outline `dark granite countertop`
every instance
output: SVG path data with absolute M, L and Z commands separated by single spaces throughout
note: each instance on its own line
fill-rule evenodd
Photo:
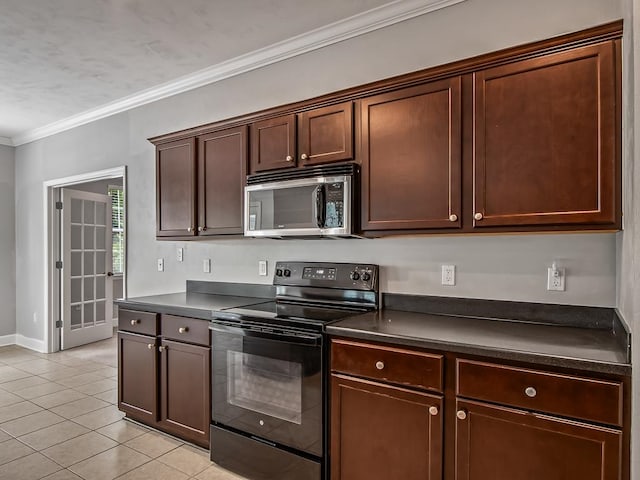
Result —
M 327 331 L 330 335 L 474 355 L 599 372 L 626 375 L 631 374 L 630 355 L 627 332 L 620 325 L 609 328 L 592 328 L 509 320 L 403 311 L 386 308 L 381 310 L 350 317 L 327 326 Z

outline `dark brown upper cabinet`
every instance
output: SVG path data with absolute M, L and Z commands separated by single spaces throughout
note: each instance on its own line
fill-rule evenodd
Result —
M 247 138 L 247 125 L 215 132 L 198 137 L 198 231 L 199 235 L 243 234 L 243 189 L 246 173 L 248 143 Z
M 195 138 L 188 138 L 158 145 L 156 149 L 156 182 L 157 208 L 156 215 L 157 229 L 156 233 L 157 237 L 191 236 L 196 234 L 196 165 Z
M 362 230 L 414 230 L 440 228 L 459 228 L 461 215 L 461 77 L 454 77 L 363 99 L 360 104 L 361 126 L 361 146 L 359 154 L 362 166 Z
M 257 122 L 251 125 L 251 173 L 274 169 L 296 167 L 296 114 L 292 114 Z
M 353 105 L 351 101 L 307 111 L 298 114 L 298 166 L 313 165 L 353 159 Z
M 473 165 L 474 176 L 473 197 L 473 224 L 474 228 L 493 227 L 607 224 L 615 227 L 620 218 L 619 157 L 616 104 L 618 100 L 615 43 L 610 41 L 481 70 L 475 73 L 473 126 L 474 134 Z

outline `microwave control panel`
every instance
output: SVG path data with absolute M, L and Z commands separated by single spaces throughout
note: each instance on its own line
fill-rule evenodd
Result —
M 324 224 L 325 228 L 340 228 L 344 227 L 344 185 L 341 181 L 334 183 L 328 183 L 325 187 L 325 220 Z

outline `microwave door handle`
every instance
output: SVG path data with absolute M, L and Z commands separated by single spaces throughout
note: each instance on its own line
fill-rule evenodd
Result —
M 325 203 L 324 184 L 316 186 L 315 193 L 316 221 L 317 227 L 321 229 L 324 228 L 325 222 Z

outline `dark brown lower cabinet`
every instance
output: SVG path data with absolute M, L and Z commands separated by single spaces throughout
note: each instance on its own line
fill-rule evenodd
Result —
M 208 447 L 209 443 L 210 411 L 210 348 L 162 339 L 161 343 L 160 358 L 160 423 L 164 429 L 171 431 L 180 437 L 201 445 Z
M 333 374 L 331 383 L 331 480 L 438 480 L 442 479 L 442 443 L 443 439 L 442 402 L 441 397 L 375 382 Z
M 119 358 L 118 379 L 118 408 L 129 416 L 145 423 L 153 424 L 157 421 L 158 407 L 157 366 L 157 358 L 156 337 L 118 332 L 118 354 Z
M 525 411 L 476 402 L 457 400 L 456 438 L 456 480 L 617 480 L 621 478 L 622 432 L 618 430 Z

